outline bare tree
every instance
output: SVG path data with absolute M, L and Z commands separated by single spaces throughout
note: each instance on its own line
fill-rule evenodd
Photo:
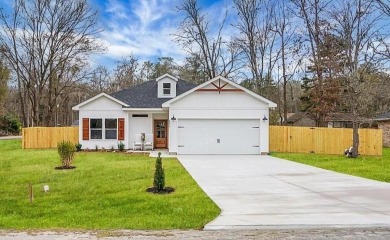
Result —
M 103 92 L 108 93 L 112 92 L 111 91 L 111 84 L 112 78 L 108 69 L 104 66 L 100 65 L 94 69 L 88 82 L 88 84 L 87 91 L 91 93 L 91 97 L 98 94 Z
M 275 2 L 273 1 L 255 0 L 251 1 L 245 0 L 234 0 L 235 7 L 238 13 L 237 23 L 233 25 L 239 30 L 240 35 L 235 38 L 237 44 L 245 55 L 245 58 L 251 73 L 251 76 L 247 77 L 252 81 L 253 90 L 261 94 L 270 95 L 270 94 L 266 92 L 267 86 L 272 80 L 272 73 L 277 61 L 280 56 L 281 51 L 276 45 L 276 34 L 274 30 Z
M 301 36 L 308 46 L 308 54 L 311 65 L 308 67 L 310 71 L 314 73 L 313 80 L 314 84 L 313 91 L 315 91 L 315 99 L 311 99 L 314 103 L 311 110 L 316 116 L 318 126 L 325 126 L 325 117 L 329 111 L 329 104 L 324 104 L 327 97 L 325 88 L 323 72 L 324 73 L 323 55 L 321 52 L 321 47 L 323 44 L 324 35 L 329 31 L 329 23 L 327 20 L 327 9 L 331 4 L 332 0 L 291 0 L 296 8 L 296 14 L 302 21 L 304 27 L 300 28 L 302 32 Z
M 117 61 L 117 64 L 114 70 L 113 78 L 111 86 L 111 91 L 118 91 L 122 89 L 133 87 L 141 82 L 138 76 L 138 65 L 139 67 L 138 60 L 133 56 L 129 56 L 125 58 L 123 58 L 119 61 Z
M 153 63 L 150 61 L 144 61 L 140 68 L 139 75 L 139 77 L 141 81 L 147 81 L 151 80 L 154 74 L 154 67 L 155 69 L 154 63 Z
M 198 54 L 192 54 L 186 58 L 182 66 L 179 66 L 179 74 L 180 78 L 181 78 L 192 83 L 199 84 L 200 84 L 208 80 L 204 66 L 202 63 Z
M 291 102 L 287 99 L 288 95 L 288 83 L 294 76 L 298 68 L 301 64 L 302 57 L 298 53 L 301 46 L 300 41 L 296 41 L 296 26 L 293 26 L 290 20 L 291 18 L 291 14 L 288 10 L 288 4 L 284 0 L 280 1 L 277 1 L 276 8 L 274 16 L 274 21 L 273 30 L 276 34 L 278 39 L 278 45 L 280 49 L 280 57 L 277 62 L 280 62 L 281 71 L 282 75 L 280 79 L 278 76 L 278 84 L 282 81 L 282 97 L 280 102 L 283 104 L 278 104 L 279 108 L 283 107 L 283 115 L 281 123 L 287 125 L 288 102 Z M 278 74 L 279 72 L 279 65 L 278 67 Z
M 372 69 L 376 67 L 379 63 L 376 57 L 376 53 L 373 48 L 375 45 L 374 43 L 380 34 L 381 28 L 380 24 L 381 16 L 376 10 L 375 4 L 376 0 L 345 0 L 333 9 L 331 15 L 336 24 L 334 25 L 336 35 L 342 39 L 345 45 L 345 59 L 343 67 L 343 71 L 344 79 L 342 83 L 344 87 L 344 103 L 352 112 L 354 116 L 358 116 L 360 105 L 362 102 L 364 94 L 374 82 L 370 77 L 372 74 Z M 353 122 L 353 145 L 354 149 L 353 156 L 358 157 L 359 138 L 358 129 L 359 124 L 356 119 Z
M 379 6 L 379 7 L 383 12 L 385 14 L 389 16 L 390 16 L 390 2 L 387 0 L 376 0 L 376 2 Z
M 184 0 L 181 6 L 179 6 L 179 10 L 185 13 L 185 18 L 178 29 L 178 33 L 174 35 L 176 41 L 191 55 L 198 54 L 209 78 L 213 78 L 218 75 L 228 77 L 240 68 L 238 62 L 239 52 L 235 45 L 230 43 L 229 41 L 223 38 L 223 31 L 225 24 L 227 13 L 226 12 L 222 22 L 216 32 L 211 31 L 210 22 L 207 18 L 207 15 L 203 13 L 196 0 Z
M 5 111 L 4 112 L 5 107 L 4 106 L 5 100 L 7 96 L 8 88 L 8 83 L 10 75 L 10 71 L 9 70 L 1 60 L 0 61 L 0 116 L 3 115 L 4 115 Z
M 54 125 L 55 109 L 58 105 L 58 99 L 61 94 L 76 81 L 82 78 L 85 73 L 82 69 L 86 64 L 87 57 L 91 53 L 98 52 L 103 49 L 97 43 L 95 37 L 98 32 L 96 25 L 96 12 L 89 8 L 86 0 L 69 1 L 65 0 L 15 0 L 12 13 L 8 14 L 4 9 L 0 9 L 0 23 L 3 28 L 3 32 L 0 36 L 1 53 L 8 62 L 16 77 L 24 126 Z

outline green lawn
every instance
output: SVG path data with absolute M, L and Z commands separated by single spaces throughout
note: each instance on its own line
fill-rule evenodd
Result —
M 378 157 L 360 156 L 354 159 L 352 158 L 347 158 L 342 155 L 330 155 L 310 154 L 288 153 L 273 153 L 270 155 L 277 157 L 313 166 L 334 171 L 367 178 L 385 182 L 390 182 L 390 148 L 383 148 L 383 157 Z
M 1 140 L 0 145 L 0 229 L 170 229 L 193 229 L 200 228 L 220 214 L 220 210 L 199 187 L 176 159 L 162 159 L 166 177 L 166 186 L 172 186 L 177 190 L 173 193 L 166 195 L 157 195 L 145 192 L 146 188 L 152 186 L 155 159 L 144 156 L 119 153 L 109 153 L 87 152 L 77 153 L 74 164 L 77 168 L 73 170 L 54 170 L 60 163 L 56 150 L 22 150 L 20 140 Z M 29 181 L 33 184 L 34 196 L 34 203 L 29 203 L 28 186 Z M 47 183 L 50 187 L 50 192 L 46 194 L 41 189 Z

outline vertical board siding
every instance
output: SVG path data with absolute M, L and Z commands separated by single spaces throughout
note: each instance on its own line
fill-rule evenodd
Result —
M 270 151 L 273 152 L 309 153 L 328 154 L 335 154 L 339 155 L 343 153 L 345 149 L 352 146 L 352 136 L 353 130 L 345 128 L 320 128 L 302 127 L 280 126 L 270 126 Z M 363 155 L 382 156 L 382 130 L 378 129 L 359 129 L 359 154 Z
M 78 127 L 32 127 L 30 128 L 24 128 L 22 131 L 23 140 L 22 138 L 22 147 L 26 149 L 32 148 L 43 148 L 41 149 L 50 148 L 56 148 L 58 142 L 63 141 L 70 141 L 76 144 L 79 140 L 79 136 Z

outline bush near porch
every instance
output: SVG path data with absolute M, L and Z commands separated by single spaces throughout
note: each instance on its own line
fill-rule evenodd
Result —
M 381 157 L 369 156 L 360 156 L 357 158 L 346 158 L 343 154 L 337 155 L 306 154 L 300 153 L 273 153 L 270 155 L 277 157 L 313 166 L 329 170 L 347 174 L 366 178 L 386 182 L 390 182 L 390 148 L 383 148 L 383 154 Z
M 59 158 L 56 149 L 46 150 L 22 150 L 20 140 L 1 140 L 0 145 L 1 152 L 0 163 L 0 229 L 195 229 L 200 228 L 220 214 L 220 210 L 197 185 L 196 183 L 175 158 L 163 159 L 167 185 L 175 187 L 175 192 L 167 195 L 157 195 L 145 192 L 146 188 L 153 185 L 153 178 L 155 159 L 146 156 L 117 153 L 87 152 L 77 153 L 74 164 L 77 168 L 73 170 L 53 170 L 58 164 Z M 28 185 L 29 181 L 33 184 L 34 196 L 33 204 L 29 203 Z M 41 190 L 45 184 L 49 184 L 50 190 L 47 194 Z

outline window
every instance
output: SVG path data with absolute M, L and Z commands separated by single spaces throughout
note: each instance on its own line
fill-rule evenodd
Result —
M 117 139 L 117 119 L 105 119 L 105 139 Z
M 166 95 L 170 95 L 171 93 L 171 83 L 163 83 L 163 94 Z
M 91 139 L 102 139 L 102 119 L 90 119 L 90 133 Z
M 90 139 L 117 139 L 117 119 L 90 119 Z M 104 124 L 103 126 L 103 122 L 104 120 Z

